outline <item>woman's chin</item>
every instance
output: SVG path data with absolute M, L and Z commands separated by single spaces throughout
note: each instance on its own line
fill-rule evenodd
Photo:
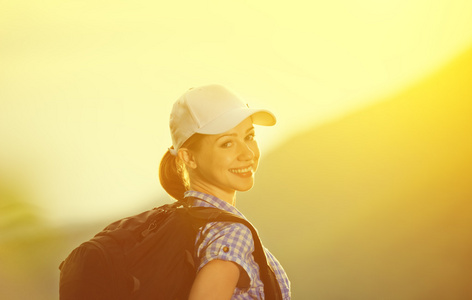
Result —
M 244 185 L 239 186 L 236 190 L 242 192 L 248 191 L 251 190 L 254 185 L 254 184 L 253 180 L 250 184 Z

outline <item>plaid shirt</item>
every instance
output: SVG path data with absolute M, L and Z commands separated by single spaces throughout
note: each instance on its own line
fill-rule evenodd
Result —
M 196 241 L 196 257 L 199 262 L 198 271 L 202 268 L 209 262 L 216 259 L 235 262 L 245 270 L 250 279 L 250 284 L 249 288 L 242 288 L 236 287 L 232 297 L 233 300 L 260 299 L 264 299 L 263 284 L 259 275 L 259 267 L 252 254 L 254 250 L 254 244 L 251 232 L 245 225 L 239 223 L 219 222 L 213 222 L 204 226 L 197 236 Z M 187 191 L 185 197 L 196 197 L 192 206 L 207 207 L 215 207 L 229 212 L 246 219 L 242 213 L 238 211 L 235 207 L 216 197 L 196 191 Z M 290 289 L 290 283 L 287 275 L 281 265 L 273 255 L 265 248 L 264 249 L 269 263 L 273 269 L 280 286 L 284 300 L 291 300 Z

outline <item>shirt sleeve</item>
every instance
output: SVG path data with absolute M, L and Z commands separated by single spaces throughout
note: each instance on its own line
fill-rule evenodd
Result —
M 253 254 L 254 250 L 254 243 L 251 231 L 244 225 L 239 223 L 219 222 L 206 224 L 197 240 L 197 255 L 199 262 L 198 271 L 211 261 L 216 259 L 233 262 L 239 265 L 247 274 L 250 280 L 250 286 L 253 286 L 258 277 L 259 269 L 254 260 Z

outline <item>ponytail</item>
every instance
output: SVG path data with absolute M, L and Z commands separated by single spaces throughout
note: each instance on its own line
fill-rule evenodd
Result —
M 177 158 L 177 156 L 172 155 L 169 150 L 168 150 L 161 160 L 159 168 L 159 179 L 162 186 L 170 196 L 179 201 L 184 200 L 184 193 L 190 189 L 190 181 L 188 173 L 184 163 Z M 195 133 L 181 146 L 194 151 L 198 151 L 200 148 L 202 139 L 205 135 L 201 134 Z
M 176 160 L 177 157 L 171 154 L 169 149 L 165 154 L 161 160 L 159 168 L 159 179 L 162 186 L 170 196 L 174 198 L 179 201 L 184 199 L 184 193 L 188 188 L 188 184 L 184 180 L 184 166 Z

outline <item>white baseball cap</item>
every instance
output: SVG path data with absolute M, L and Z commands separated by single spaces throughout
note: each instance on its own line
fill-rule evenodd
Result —
M 220 134 L 232 129 L 248 117 L 252 118 L 253 124 L 267 126 L 275 125 L 276 119 L 274 115 L 267 110 L 250 108 L 238 96 L 228 89 L 220 85 L 214 84 L 188 89 L 174 104 L 171 113 L 169 122 L 173 146 L 169 149 L 172 154 L 176 155 L 178 150 L 186 140 L 196 133 L 205 134 Z

